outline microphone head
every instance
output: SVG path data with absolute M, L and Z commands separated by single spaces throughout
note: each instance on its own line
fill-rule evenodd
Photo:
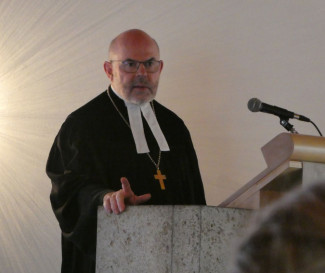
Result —
M 248 109 L 253 112 L 257 112 L 261 110 L 262 104 L 262 103 L 259 99 L 255 98 L 251 98 L 248 102 Z

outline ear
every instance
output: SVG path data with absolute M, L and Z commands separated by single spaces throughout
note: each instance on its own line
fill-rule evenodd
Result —
M 110 80 L 111 82 L 113 79 L 113 74 L 112 67 L 112 63 L 111 63 L 107 61 L 105 61 L 103 67 L 104 65 L 104 69 L 107 76 Z
M 164 65 L 164 63 L 161 59 L 160 66 L 160 74 L 162 70 Z

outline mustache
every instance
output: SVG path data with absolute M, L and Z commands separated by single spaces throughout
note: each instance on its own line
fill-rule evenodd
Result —
M 152 88 L 152 84 L 145 79 L 147 78 L 142 77 L 138 77 L 140 78 L 137 78 L 133 81 L 132 81 L 131 85 L 134 86 L 140 85 L 144 86 L 148 88 Z

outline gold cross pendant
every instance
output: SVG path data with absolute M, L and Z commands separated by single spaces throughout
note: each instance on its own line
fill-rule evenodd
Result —
M 161 174 L 161 173 L 159 169 L 157 169 L 157 174 L 154 175 L 154 177 L 157 181 L 158 179 L 160 183 L 161 190 L 165 190 L 165 187 L 164 180 L 166 180 L 166 176 Z

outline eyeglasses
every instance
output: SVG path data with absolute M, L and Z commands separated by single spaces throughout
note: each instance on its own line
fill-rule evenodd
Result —
M 121 61 L 123 60 L 111 60 L 108 62 L 119 62 L 121 63 L 120 67 L 124 72 L 131 73 L 136 73 L 140 66 L 140 64 L 143 64 L 144 68 L 145 68 L 146 72 L 150 73 L 154 73 L 158 71 L 160 67 L 161 61 L 160 59 L 159 61 L 157 60 L 152 59 L 145 61 L 127 60 Z

